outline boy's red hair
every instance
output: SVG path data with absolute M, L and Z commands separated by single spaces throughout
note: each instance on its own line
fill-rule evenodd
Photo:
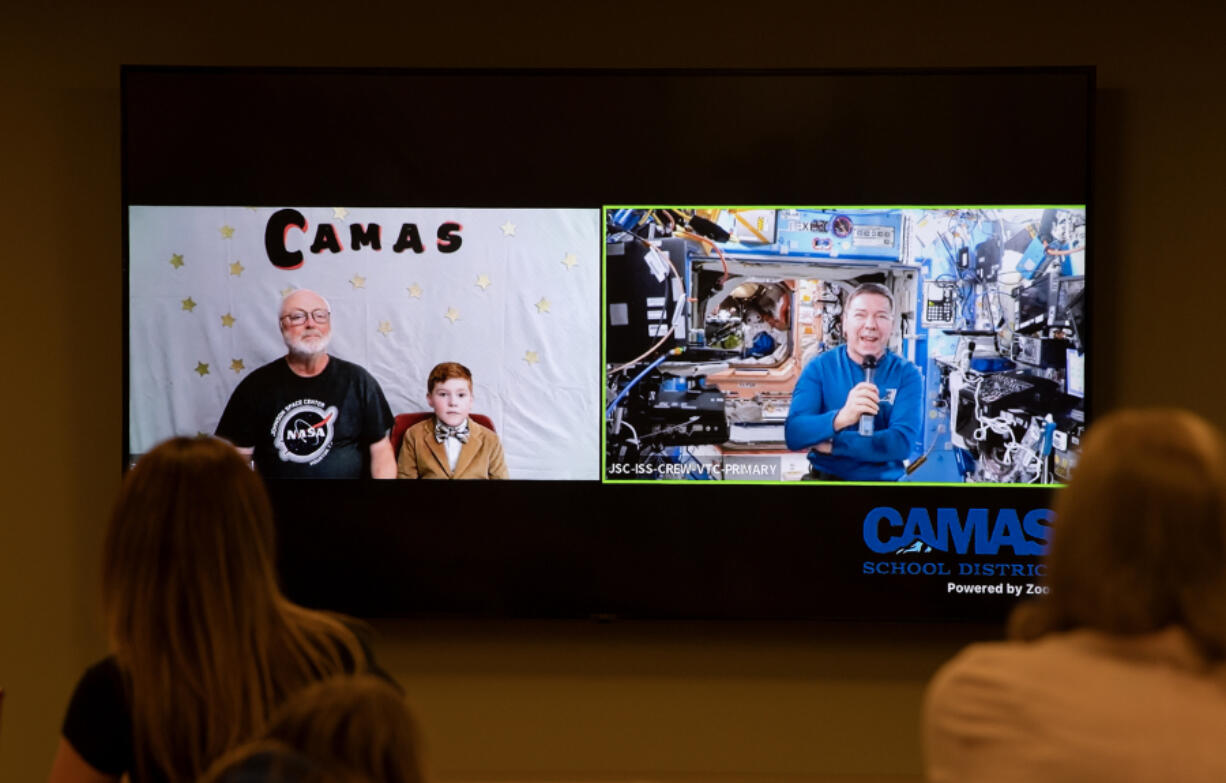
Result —
M 463 365 L 456 362 L 446 362 L 436 365 L 430 372 L 428 378 L 428 394 L 432 392 L 435 386 L 448 380 L 458 378 L 466 380 L 472 391 L 472 375 L 470 370 Z

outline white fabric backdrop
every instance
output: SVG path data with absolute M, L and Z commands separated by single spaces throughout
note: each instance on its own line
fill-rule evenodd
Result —
M 303 251 L 304 263 L 296 270 L 277 269 L 266 256 L 264 230 L 276 208 L 133 206 L 129 213 L 130 450 L 139 454 L 172 434 L 212 433 L 234 386 L 250 371 L 285 354 L 277 320 L 280 298 L 291 288 L 311 288 L 330 300 L 334 330 L 329 353 L 362 365 L 379 381 L 394 413 L 424 410 L 428 370 L 441 361 L 460 361 L 474 373 L 474 412 L 491 416 L 503 445 L 512 479 L 597 479 L 599 475 L 600 378 L 599 213 L 595 210 L 297 208 L 308 219 L 307 231 L 287 230 L 286 249 Z M 350 224 L 380 224 L 383 249 L 350 249 Z M 435 232 L 443 222 L 461 223 L 462 247 L 447 255 L 438 250 Z M 343 249 L 338 253 L 308 251 L 320 223 L 331 223 Z M 417 224 L 425 251 L 391 250 L 404 222 Z

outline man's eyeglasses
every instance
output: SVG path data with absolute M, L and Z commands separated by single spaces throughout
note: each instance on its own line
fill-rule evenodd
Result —
M 302 310 L 296 310 L 281 316 L 281 320 L 293 326 L 300 326 L 306 323 L 309 317 L 315 324 L 325 324 L 329 322 L 330 318 L 330 311 L 319 309 L 309 313 Z

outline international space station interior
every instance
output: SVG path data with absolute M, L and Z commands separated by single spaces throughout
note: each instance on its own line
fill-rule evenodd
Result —
M 867 281 L 882 284 L 894 295 L 894 318 L 887 349 L 916 365 L 923 382 L 919 427 L 900 482 L 1060 484 L 1072 474 L 1086 420 L 1087 287 L 1085 206 L 1050 206 L 814 208 L 605 208 L 605 479 L 801 481 L 810 473 L 807 453 L 786 448 L 784 430 L 796 383 L 808 361 L 845 343 L 843 311 L 851 291 Z

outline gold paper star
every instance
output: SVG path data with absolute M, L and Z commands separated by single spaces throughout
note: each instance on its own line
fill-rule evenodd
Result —
M 291 285 L 282 290 L 278 291 L 283 299 L 289 295 L 296 290 L 296 286 Z
M 230 313 L 228 313 L 221 316 L 220 319 L 223 327 L 232 328 L 236 320 Z
M 240 276 L 245 270 L 241 262 L 237 260 L 229 265 L 229 272 L 231 276 Z
M 423 290 L 417 283 L 413 283 L 407 290 L 410 296 L 414 298 L 422 298 Z
M 382 320 L 377 327 L 377 331 L 386 336 L 392 333 L 393 329 L 389 320 Z
M 561 263 L 569 269 L 572 268 L 578 264 L 577 256 L 573 253 L 567 253 L 562 260 Z
M 444 317 L 450 320 L 454 324 L 460 317 L 460 312 L 453 307 L 449 307 L 447 311 L 444 315 Z
M 486 274 L 482 274 L 477 277 L 476 285 L 484 290 L 486 290 L 491 284 L 491 280 Z
M 201 362 L 198 362 L 197 366 L 194 371 L 198 373 L 202 377 L 209 374 L 209 364 Z
M 172 254 L 169 262 L 176 270 L 184 266 L 184 260 L 182 254 Z
M 241 373 L 245 369 L 244 362 L 241 358 L 239 359 L 233 359 L 230 365 L 230 369 L 237 373 Z
M 535 305 L 538 310 L 538 312 L 543 314 L 550 312 L 550 302 L 546 298 L 542 297 Z
M 229 239 L 233 237 L 235 230 L 232 226 L 224 225 L 220 228 L 220 232 L 223 239 Z
M 509 220 L 500 227 L 505 236 L 514 236 L 516 231 L 516 225 Z
M 185 311 L 192 312 L 197 305 L 190 296 L 181 302 L 182 308 Z
M 253 212 L 257 211 L 259 207 L 251 206 L 244 207 Z
M 539 362 L 539 354 L 535 351 L 530 350 L 525 352 L 523 359 L 526 362 L 531 365 L 534 365 Z
M 333 207 L 334 218 L 341 220 L 345 220 L 348 214 L 348 210 L 343 207 Z
M 359 274 L 355 274 L 349 281 L 355 289 L 361 289 L 365 288 L 366 282 L 366 278 L 365 278 Z

